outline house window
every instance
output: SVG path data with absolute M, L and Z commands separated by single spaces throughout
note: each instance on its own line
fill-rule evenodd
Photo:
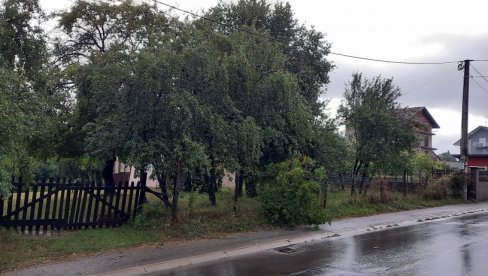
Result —
M 482 147 L 486 146 L 486 137 L 482 137 L 484 138 L 479 138 L 479 146 L 483 146 Z
M 424 147 L 429 147 L 429 138 L 427 135 L 424 139 Z

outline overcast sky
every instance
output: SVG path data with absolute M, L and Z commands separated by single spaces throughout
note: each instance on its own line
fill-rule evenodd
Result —
M 326 40 L 332 43 L 332 52 L 377 59 L 414 62 L 434 62 L 457 61 L 468 59 L 488 60 L 488 22 L 486 15 L 488 8 L 488 1 L 478 0 L 404 0 L 400 1 L 382 0 L 334 0 L 324 1 L 314 0 L 289 0 L 296 17 L 300 22 L 313 26 L 326 35 Z M 449 150 L 458 154 L 459 148 L 451 145 L 460 138 L 461 120 L 461 104 L 463 81 L 463 72 L 457 70 L 457 64 L 435 65 L 405 65 L 374 62 L 329 55 L 328 59 L 334 63 L 336 68 L 331 74 L 331 83 L 327 86 L 326 98 L 330 100 L 329 110 L 335 117 L 335 112 L 341 100 L 345 85 L 353 72 L 361 72 L 369 78 L 380 74 L 384 77 L 392 77 L 404 93 L 399 102 L 405 106 L 426 106 L 441 127 L 434 136 L 433 145 L 441 153 Z M 472 62 L 470 88 L 469 131 L 480 125 L 488 125 L 488 62 Z M 188 10 L 198 12 L 216 4 L 219 0 L 160 0 L 164 2 Z M 68 7 L 75 1 L 40 0 L 45 10 L 51 11 Z M 186 15 L 174 12 L 182 16 Z

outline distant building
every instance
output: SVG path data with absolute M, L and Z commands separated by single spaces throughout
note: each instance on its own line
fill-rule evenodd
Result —
M 418 142 L 418 146 L 414 149 L 418 152 L 426 154 L 437 160 L 438 158 L 434 151 L 438 149 L 433 147 L 432 139 L 435 134 L 433 133 L 433 129 L 441 128 L 429 112 L 426 107 L 421 107 L 414 107 L 404 108 L 397 110 L 397 115 L 407 120 L 411 120 L 415 122 L 416 126 L 413 130 L 415 132 Z M 345 134 L 346 140 L 352 142 L 354 139 L 354 129 L 350 126 L 346 124 L 346 129 Z
M 429 112 L 426 107 L 420 106 L 422 107 L 414 107 L 404 108 L 405 113 L 404 115 L 409 119 L 413 119 L 417 124 L 414 130 L 416 134 L 418 142 L 418 145 L 416 149 L 417 152 L 426 154 L 430 156 L 435 159 L 438 159 L 434 151 L 438 149 L 433 147 L 433 135 L 434 137 L 433 129 L 441 128 Z
M 132 182 L 136 182 L 140 181 L 138 173 L 134 167 L 127 165 L 123 163 L 117 158 L 114 165 L 113 176 L 114 181 L 117 185 L 119 183 Z M 224 169 L 224 174 L 222 178 L 222 187 L 235 187 L 235 173 L 230 172 Z M 146 171 L 148 175 L 146 182 L 147 187 L 155 188 L 159 188 L 159 183 L 157 179 L 151 179 L 150 175 L 151 176 L 153 172 L 153 166 L 149 165 Z
M 140 179 L 136 172 L 136 169 L 121 162 L 117 156 L 114 166 L 113 177 L 115 184 L 129 182 L 136 182 L 140 181 Z M 148 177 L 146 181 L 146 186 L 149 187 L 154 188 L 158 186 L 157 180 L 152 179 Z M 152 170 L 153 170 L 152 166 L 148 166 L 147 172 L 148 176 L 152 175 Z
M 488 127 L 483 126 L 479 126 L 471 131 L 468 135 L 468 162 L 467 167 L 475 167 L 484 169 L 488 169 Z M 460 139 L 453 145 L 460 146 Z M 455 157 L 460 158 L 460 154 L 456 154 Z

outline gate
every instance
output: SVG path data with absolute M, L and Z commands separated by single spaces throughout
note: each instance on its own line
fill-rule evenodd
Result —
M 13 183 L 13 189 L 10 196 L 6 199 L 0 199 L 0 227 L 11 228 L 25 232 L 38 232 L 51 230 L 111 227 L 118 226 L 126 222 L 131 218 L 135 217 L 136 213 L 141 207 L 145 199 L 144 195 L 145 183 L 120 183 L 114 186 L 103 186 L 92 183 L 84 183 L 56 182 L 52 181 L 48 183 L 44 182 L 30 185 L 21 182 Z

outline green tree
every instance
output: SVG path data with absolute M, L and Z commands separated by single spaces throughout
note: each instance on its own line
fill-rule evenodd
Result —
M 94 124 L 98 120 L 103 120 L 111 116 L 112 110 L 116 104 L 118 86 L 124 83 L 117 74 L 125 77 L 133 60 L 124 57 L 137 53 L 146 48 L 157 46 L 165 42 L 160 39 L 167 39 L 166 33 L 170 31 L 173 21 L 158 11 L 155 6 L 144 3 L 137 4 L 132 1 L 87 1 L 79 0 L 70 9 L 57 14 L 59 28 L 62 34 L 55 41 L 54 53 L 57 61 L 64 69 L 61 73 L 64 80 L 65 89 L 76 96 L 76 103 L 71 117 L 67 119 L 67 126 L 63 136 L 64 143 L 60 146 L 63 156 L 81 158 L 85 153 L 86 139 L 90 124 Z M 116 152 L 112 147 L 106 147 L 115 151 L 103 154 L 105 160 L 105 182 L 110 183 Z M 110 62 L 118 63 L 122 61 L 126 64 L 111 66 Z M 111 86 L 104 90 L 104 85 Z M 103 155 L 97 155 L 99 159 Z
M 427 183 L 429 179 L 432 175 L 434 169 L 439 169 L 442 167 L 442 163 L 435 160 L 430 156 L 426 154 L 420 153 L 418 153 L 414 155 L 412 162 L 413 167 L 413 171 L 418 177 L 418 181 L 421 183 L 427 184 Z
M 340 116 L 345 122 L 348 133 L 347 135 L 354 148 L 354 162 L 352 174 L 353 176 L 352 182 L 351 195 L 356 193 L 355 186 L 356 178 L 361 172 L 362 180 L 359 188 L 361 193 L 363 188 L 364 180 L 370 170 L 370 168 L 374 163 L 376 171 L 385 171 L 384 165 L 404 151 L 409 151 L 412 147 L 416 140 L 413 130 L 414 123 L 403 115 L 398 103 L 396 101 L 401 94 L 400 89 L 393 85 L 393 79 L 383 79 L 379 76 L 370 80 L 363 78 L 362 74 L 357 73 L 352 75 L 352 80 L 349 84 L 344 94 L 345 99 L 345 103 L 340 106 L 339 111 Z
M 263 0 L 240 0 L 236 2 L 221 2 L 207 12 L 207 17 L 224 24 L 213 24 L 212 28 L 225 34 L 232 34 L 240 27 L 268 38 L 277 43 L 281 44 L 282 51 L 286 57 L 284 66 L 284 70 L 292 74 L 296 77 L 300 95 L 304 98 L 315 116 L 321 115 L 324 104 L 320 99 L 324 92 L 323 87 L 329 83 L 329 73 L 333 67 L 331 63 L 326 60 L 331 45 L 324 40 L 324 35 L 312 28 L 308 28 L 304 25 L 300 25 L 293 15 L 293 11 L 289 3 L 278 2 L 272 5 Z M 259 47 L 258 51 L 264 49 Z
M 453 154 L 449 153 L 451 152 L 449 151 L 442 153 L 438 155 L 439 159 L 443 161 L 452 162 L 458 161 L 457 160 L 457 159 L 451 155 Z
M 66 88 L 76 95 L 76 105 L 65 136 L 67 152 L 67 156 L 79 156 L 83 154 L 84 138 L 85 134 L 83 130 L 86 125 L 106 115 L 110 107 L 111 100 L 115 95 L 107 93 L 97 93 L 91 86 L 98 86 L 93 82 L 104 82 L 100 79 L 92 79 L 97 76 L 92 72 L 91 64 L 99 61 L 98 57 L 112 51 L 112 55 L 105 61 L 110 62 L 109 58 L 115 58 L 113 52 L 126 53 L 135 53 L 146 47 L 158 45 L 166 38 L 165 34 L 170 31 L 170 19 L 158 11 L 155 6 L 143 3 L 138 5 L 131 1 L 87 1 L 79 0 L 67 11 L 57 13 L 58 26 L 62 33 L 55 41 L 54 53 L 59 63 L 65 68 L 62 73 Z
M 12 1 L 8 0 L 1 3 L 0 10 L 0 96 L 2 104 L 2 119 L 0 123 L 2 131 L 0 157 L 4 174 L 23 176 L 27 181 L 32 176 L 34 159 L 44 159 L 54 154 L 58 142 L 56 138 L 63 126 L 63 120 L 69 107 L 68 95 L 56 90 L 56 80 L 54 76 L 57 68 L 49 62 L 49 54 L 45 35 L 42 26 L 46 19 L 37 0 L 29 1 Z
M 222 168 L 235 170 L 246 176 L 245 184 L 254 184 L 258 168 L 270 163 L 286 160 L 298 153 L 318 151 L 320 145 L 325 145 L 324 138 L 316 138 L 331 131 L 331 127 L 322 127 L 317 121 L 316 111 L 322 106 L 319 100 L 322 85 L 328 83 L 327 74 L 332 66 L 325 59 L 329 47 L 318 34 L 312 37 L 306 29 L 295 28 L 292 33 L 287 28 L 296 26 L 289 5 L 278 5 L 271 9 L 266 5 L 264 20 L 275 22 L 264 29 L 249 23 L 243 26 L 254 33 L 222 29 L 209 20 L 186 22 L 169 19 L 158 13 L 156 7 L 124 1 L 118 4 L 108 1 L 89 3 L 79 0 L 69 12 L 61 13 L 60 24 L 66 35 L 57 45 L 58 58 L 66 65 L 66 75 L 73 80 L 77 99 L 73 123 L 80 147 L 87 143 L 90 154 L 103 159 L 116 155 L 125 162 L 141 168 L 151 164 L 162 188 L 161 195 L 164 203 L 176 212 L 177 196 L 183 177 L 193 177 L 197 174 L 207 175 L 210 203 L 215 204 L 216 177 Z M 296 44 L 294 56 L 301 53 L 303 58 L 294 62 L 301 66 L 290 66 L 289 45 L 302 41 L 303 45 Z M 269 39 L 268 32 L 281 32 L 280 39 Z M 300 73 L 309 67 L 309 74 L 316 74 L 308 80 Z M 214 16 L 231 14 L 231 9 L 224 8 Z M 247 185 L 249 194 L 255 195 L 255 185 Z M 148 14 L 153 23 L 138 19 L 146 16 L 141 10 Z M 173 201 L 169 200 L 169 187 L 173 187 Z M 121 20 L 127 14 L 135 20 Z M 106 30 L 107 36 L 100 36 L 100 30 Z M 253 1 L 242 1 L 245 7 Z M 160 31 L 145 32 L 146 28 Z M 241 15 L 247 18 L 245 8 Z M 306 54 L 314 57 L 307 60 Z

